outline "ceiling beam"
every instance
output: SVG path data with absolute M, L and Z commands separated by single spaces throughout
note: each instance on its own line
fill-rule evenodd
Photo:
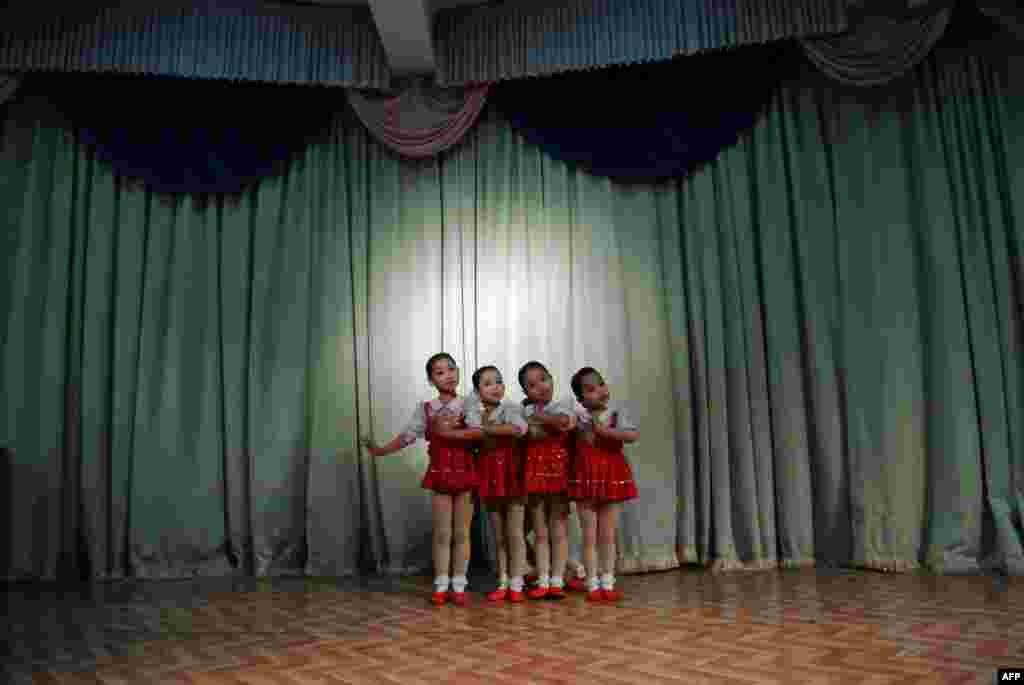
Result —
M 431 27 L 432 9 L 430 0 L 368 0 L 393 76 L 399 76 L 418 74 L 434 74 L 436 69 Z

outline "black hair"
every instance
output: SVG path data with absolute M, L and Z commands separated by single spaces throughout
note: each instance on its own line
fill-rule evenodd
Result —
M 527 393 L 526 378 L 528 371 L 535 369 L 541 369 L 544 373 L 550 377 L 550 373 L 546 367 L 538 361 L 533 360 L 528 362 L 521 367 L 518 373 L 518 378 L 521 388 L 525 395 L 527 395 L 522 402 L 523 406 L 526 406 L 535 402 L 530 399 Z
M 492 365 L 479 367 L 472 375 L 472 383 L 475 390 L 479 393 L 479 383 L 483 373 L 490 370 L 496 371 L 500 378 L 501 372 L 497 367 Z
M 571 380 L 571 384 L 572 390 L 577 399 L 582 402 L 583 396 L 583 391 L 582 386 L 584 377 L 590 374 L 594 374 L 601 378 L 602 382 L 604 380 L 602 375 L 595 368 L 587 366 L 589 367 L 583 367 L 574 374 Z
M 441 352 L 430 357 L 426 363 L 426 373 L 428 381 L 432 380 L 432 368 L 435 362 L 443 359 L 447 359 L 453 367 L 457 368 L 457 365 L 453 357 L 449 354 L 445 352 Z

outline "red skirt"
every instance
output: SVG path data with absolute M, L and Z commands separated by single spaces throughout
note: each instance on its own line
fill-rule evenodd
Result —
M 462 445 L 445 444 L 436 439 L 427 447 L 430 459 L 428 469 L 421 483 L 423 488 L 444 494 L 452 494 L 476 488 L 478 484 L 478 474 L 473 452 Z
M 525 481 L 525 489 L 528 494 L 563 494 L 567 492 L 569 481 L 570 453 L 568 446 L 568 434 L 564 434 L 527 442 L 524 473 Z
M 496 446 L 480 453 L 478 465 L 479 477 L 478 493 L 484 501 L 501 498 L 525 496 L 523 473 L 523 454 L 517 438 L 504 437 L 496 439 Z
M 599 446 L 593 445 L 581 439 L 576 441 L 576 452 L 572 477 L 569 486 L 569 497 L 574 500 L 582 500 L 602 502 L 617 502 L 637 498 L 638 492 L 632 474 L 631 469 L 620 448 L 615 451 Z

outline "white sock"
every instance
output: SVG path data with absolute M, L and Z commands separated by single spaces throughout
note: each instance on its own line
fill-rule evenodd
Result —
M 557 588 L 563 588 L 564 584 L 563 578 L 560 576 L 552 576 L 550 579 L 550 587 Z
M 590 577 L 587 581 L 587 587 L 589 592 L 597 591 L 600 587 L 600 581 L 597 575 Z
M 524 588 L 524 580 L 523 576 L 512 576 L 510 583 L 510 590 L 513 592 L 522 592 Z
M 440 575 L 435 578 L 434 582 L 434 586 L 435 592 L 446 592 L 449 588 L 450 581 L 449 576 L 445 575 Z
M 501 575 L 499 579 L 498 586 L 497 590 L 507 590 L 509 585 L 509 580 L 507 575 Z
M 610 590 L 614 589 L 615 577 L 610 573 L 604 573 L 600 578 L 601 588 L 605 590 Z
M 458 593 L 464 592 L 468 584 L 468 579 L 463 575 L 453 577 L 451 581 L 452 591 Z
M 541 588 L 550 588 L 550 577 L 547 575 L 541 575 L 538 579 L 537 586 Z

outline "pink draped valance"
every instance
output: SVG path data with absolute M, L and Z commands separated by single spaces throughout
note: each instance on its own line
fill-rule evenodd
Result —
M 348 90 L 348 97 L 358 117 L 376 139 L 402 156 L 413 158 L 421 158 L 433 156 L 459 143 L 476 121 L 486 102 L 489 89 L 489 85 L 447 88 L 436 87 L 422 81 L 416 81 L 404 88 L 397 94 L 381 94 L 368 91 Z

